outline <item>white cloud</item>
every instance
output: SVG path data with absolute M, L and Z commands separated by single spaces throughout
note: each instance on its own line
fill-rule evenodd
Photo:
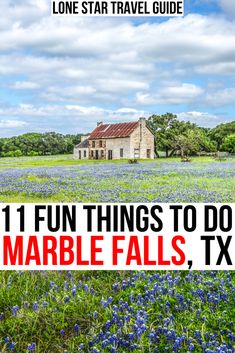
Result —
M 149 105 L 156 104 L 173 104 L 173 105 L 177 104 L 190 103 L 203 94 L 203 89 L 193 84 L 185 83 L 177 83 L 179 84 L 174 83 L 164 87 L 160 87 L 156 93 L 152 94 L 147 94 L 138 92 L 136 96 L 138 103 L 143 104 Z
M 210 63 L 216 64 L 234 62 L 234 56 L 235 28 L 234 24 L 222 18 L 208 17 L 192 14 L 182 18 L 176 18 L 160 23 L 147 23 L 137 26 L 123 20 L 107 19 L 101 19 L 59 18 L 45 16 L 32 23 L 15 23 L 15 26 L 6 27 L 1 34 L 0 49 L 5 50 L 32 49 L 42 54 L 51 54 L 56 56 L 83 59 L 82 65 L 87 68 L 95 62 L 101 63 L 101 70 L 104 63 L 109 65 L 110 69 L 118 69 L 132 71 L 145 71 L 145 65 L 149 70 L 154 67 L 153 63 L 166 62 L 204 66 Z M 71 75 L 80 73 L 79 67 L 74 66 L 66 73 Z M 180 67 L 179 72 L 184 68 Z M 96 69 L 100 68 L 97 64 Z
M 1 87 L 9 87 L 9 82 L 13 82 L 11 99 L 22 102 L 21 106 L 14 106 L 14 100 L 4 111 L 4 118 L 18 117 L 37 126 L 40 117 L 41 128 L 49 125 L 67 128 L 71 124 L 70 117 L 77 119 L 87 126 L 98 117 L 103 120 L 110 119 L 134 118 L 139 114 L 144 115 L 141 108 L 142 104 L 147 110 L 158 109 L 158 105 L 167 106 L 170 111 L 171 105 L 186 105 L 181 109 L 188 110 L 197 109 L 202 104 L 213 107 L 217 104 L 228 104 L 233 101 L 231 97 L 234 93 L 225 79 L 221 87 L 214 88 L 208 85 L 209 78 L 227 75 L 231 81 L 235 79 L 235 23 L 224 16 L 205 16 L 194 14 L 159 22 L 155 21 L 138 24 L 130 19 L 112 18 L 98 18 L 54 17 L 50 16 L 49 0 L 5 0 L 1 5 L 4 15 L 0 24 L 0 75 Z M 222 6 L 232 12 L 235 1 L 219 0 Z
M 12 85 L 10 86 L 11 88 L 16 89 L 23 90 L 27 89 L 32 90 L 40 88 L 40 85 L 34 82 L 26 81 L 17 81 Z
M 97 121 L 97 117 L 101 117 L 108 122 L 112 122 L 112 121 L 117 119 L 118 117 L 119 121 L 121 121 L 127 119 L 138 119 L 139 117 L 144 115 L 147 116 L 149 115 L 149 112 L 143 110 L 139 110 L 131 108 L 125 107 L 117 109 L 106 109 L 94 106 L 87 107 L 76 105 L 68 105 L 65 107 L 70 113 L 71 111 L 74 115 L 85 116 L 89 116 L 91 120 L 95 122 Z
M 1 13 L 5 15 L 1 17 L 0 25 L 0 29 L 5 29 L 9 27 L 13 27 L 17 24 L 25 27 L 39 20 L 45 16 L 49 14 L 50 8 L 50 3 L 46 0 L 1 0 Z
M 17 120 L 0 120 L 0 128 L 11 129 L 23 127 L 26 125 L 26 122 Z
M 124 108 L 126 107 L 118 109 L 117 108 L 117 113 L 126 114 L 134 114 L 138 113 L 138 110 L 137 109 L 129 108 Z
M 189 112 L 182 112 L 177 114 L 177 115 L 180 120 L 189 121 L 193 123 L 195 123 L 201 126 L 215 126 L 220 121 L 221 117 L 215 115 L 207 112 L 191 111 Z
M 14 27 L 6 28 L 1 34 L 0 49 L 5 50 L 15 50 L 21 48 L 32 48 L 44 54 L 48 53 L 59 56 L 68 56 L 77 58 L 94 56 L 98 60 L 105 56 L 119 65 L 128 65 L 136 64 L 140 58 L 139 64 L 143 67 L 145 62 L 149 63 L 149 59 L 157 61 L 175 61 L 192 64 L 206 64 L 211 60 L 215 63 L 223 60 L 227 62 L 234 51 L 235 28 L 233 24 L 221 18 L 206 17 L 192 14 L 182 18 L 176 18 L 160 23 L 147 23 L 137 26 L 122 20 L 117 21 L 108 19 L 100 21 L 96 19 L 66 18 L 46 16 L 34 23 L 18 24 Z
M 115 79 L 109 78 L 111 79 L 101 79 L 97 81 L 98 85 L 98 86 L 102 91 L 111 92 L 115 92 L 137 90 L 142 89 L 146 90 L 150 87 L 149 86 L 148 84 L 144 82 L 124 79 Z
M 75 112 L 75 114 L 91 115 L 92 114 L 96 115 L 105 114 L 105 109 L 93 106 L 89 107 L 85 107 L 77 105 L 68 105 L 65 107 L 68 111 L 73 112 Z
M 76 85 L 72 86 L 64 87 L 62 91 L 60 87 L 49 87 L 46 93 L 43 94 L 43 97 L 47 98 L 48 100 L 55 101 L 62 101 L 75 100 L 79 97 L 88 95 L 88 96 L 93 94 L 97 91 L 94 87 L 90 86 L 79 86 Z
M 139 25 L 135 25 L 125 20 L 103 19 L 59 18 L 48 16 L 45 1 L 32 2 L 28 0 L 25 6 L 23 1 L 15 6 L 18 10 L 27 8 L 27 14 L 37 9 L 39 15 L 30 21 L 23 16 L 22 21 L 16 21 L 2 30 L 0 47 L 5 54 L 0 57 L 0 75 L 21 75 L 26 78 L 23 83 L 17 82 L 12 86 L 17 89 L 30 89 L 41 87 L 37 95 L 44 101 L 53 102 L 81 103 L 85 105 L 115 103 L 119 105 L 135 105 L 134 97 L 137 93 L 137 101 L 141 104 L 190 104 L 201 95 L 201 89 L 185 77 L 194 73 L 203 75 L 214 74 L 229 74 L 235 78 L 235 25 L 221 17 L 208 17 L 192 14 L 182 18 L 175 18 L 159 23 L 146 23 Z M 165 81 L 171 79 L 173 75 L 174 80 L 189 81 L 180 83 L 175 87 L 164 87 Z
M 57 105 L 35 106 L 31 104 L 20 104 L 20 105 L 8 107 L 4 107 L 0 108 L 0 116 L 10 115 L 15 117 L 17 116 L 21 117 L 25 117 L 26 120 L 32 117 L 37 121 L 41 118 L 54 118 L 55 123 L 58 122 L 57 118 L 63 118 L 70 119 L 77 121 L 82 117 L 86 123 L 85 125 L 90 123 L 94 123 L 102 117 L 104 120 L 111 121 L 118 116 L 120 120 L 127 119 L 136 119 L 142 115 L 149 115 L 149 113 L 143 110 L 139 110 L 125 107 L 118 109 L 107 109 L 95 106 L 66 105 L 64 106 Z M 26 122 L 19 121 L 20 125 L 21 124 Z
M 233 74 L 235 71 L 235 61 L 233 62 L 221 62 L 216 64 L 216 75 L 228 75 L 233 76 Z M 215 73 L 215 65 L 213 62 L 209 63 L 209 64 L 201 66 L 200 65 L 195 67 L 195 72 L 199 74 L 205 75 Z
M 226 88 L 221 90 L 210 92 L 212 93 L 208 93 L 205 98 L 206 103 L 210 104 L 211 106 L 215 106 L 215 107 L 219 106 L 223 106 L 235 103 L 235 88 Z

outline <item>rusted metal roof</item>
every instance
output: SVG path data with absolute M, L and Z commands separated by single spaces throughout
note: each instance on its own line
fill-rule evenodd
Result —
M 139 123 L 137 122 L 130 122 L 128 123 L 107 124 L 102 124 L 96 127 L 92 132 L 89 138 L 90 140 L 93 139 L 113 138 L 128 137 L 130 136 L 132 132 L 136 129 Z

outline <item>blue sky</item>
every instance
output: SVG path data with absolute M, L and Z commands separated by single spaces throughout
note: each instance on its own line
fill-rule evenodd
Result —
M 2 16 L 0 26 L 0 136 L 11 136 L 30 131 L 56 131 L 64 133 L 88 132 L 95 127 L 97 121 L 113 122 L 135 120 L 140 116 L 170 112 L 177 114 L 181 120 L 189 120 L 203 126 L 212 127 L 220 123 L 235 120 L 235 0 L 185 0 L 185 16 L 174 18 L 92 18 L 50 17 L 50 0 L 5 0 L 0 5 Z

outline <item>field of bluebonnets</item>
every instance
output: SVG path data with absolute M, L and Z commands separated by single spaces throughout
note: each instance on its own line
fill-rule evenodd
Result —
M 235 353 L 235 275 L 233 271 L 194 271 L 156 272 L 90 271 L 74 272 L 66 271 L 6 272 L 0 271 L 0 352 L 31 353 L 131 353 L 191 353 Z M 218 162 L 206 159 L 195 160 L 191 163 L 182 163 L 178 160 L 149 162 L 130 165 L 126 162 L 116 163 L 79 164 L 68 157 L 60 159 L 60 157 L 43 159 L 39 158 L 5 159 L 0 161 L 0 202 L 62 201 L 145 202 L 235 202 L 235 164 L 233 160 Z
M 235 202 L 235 185 L 234 181 L 235 171 L 235 158 L 220 162 L 209 159 L 197 159 L 190 163 L 182 163 L 178 158 L 169 161 L 163 160 L 144 162 L 137 164 L 129 164 L 125 161 L 121 163 L 79 163 L 68 157 L 50 157 L 45 158 L 36 157 L 32 158 L 12 159 L 0 159 L 0 202 L 32 202 L 36 201 L 67 202 Z

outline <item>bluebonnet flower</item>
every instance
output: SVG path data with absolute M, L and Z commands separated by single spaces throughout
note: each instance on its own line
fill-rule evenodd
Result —
M 64 300 L 64 304 L 65 303 L 69 302 L 70 298 L 69 296 L 65 296 Z
M 28 348 L 28 353 L 34 353 L 36 348 L 36 343 L 32 343 L 28 345 L 27 350 Z
M 193 343 L 190 343 L 188 348 L 190 352 L 193 351 L 194 351 L 195 347 Z
M 73 328 L 76 335 L 77 334 L 78 334 L 79 329 L 79 325 L 77 324 L 75 324 Z
M 13 342 L 9 342 L 8 346 L 10 350 L 15 350 L 16 346 L 17 345 Z
M 37 311 L 39 308 L 39 304 L 36 302 L 35 302 L 32 307 L 34 311 Z
M 94 319 L 97 319 L 98 317 L 98 312 L 96 311 L 94 311 L 93 314 Z
M 14 316 L 16 316 L 18 311 L 20 310 L 18 309 L 20 309 L 18 305 L 13 306 L 11 309 L 13 317 Z
M 84 284 L 83 288 L 85 292 L 87 292 L 89 288 L 87 284 Z
M 82 351 L 85 349 L 85 344 L 83 343 L 82 342 L 79 346 L 79 350 Z

